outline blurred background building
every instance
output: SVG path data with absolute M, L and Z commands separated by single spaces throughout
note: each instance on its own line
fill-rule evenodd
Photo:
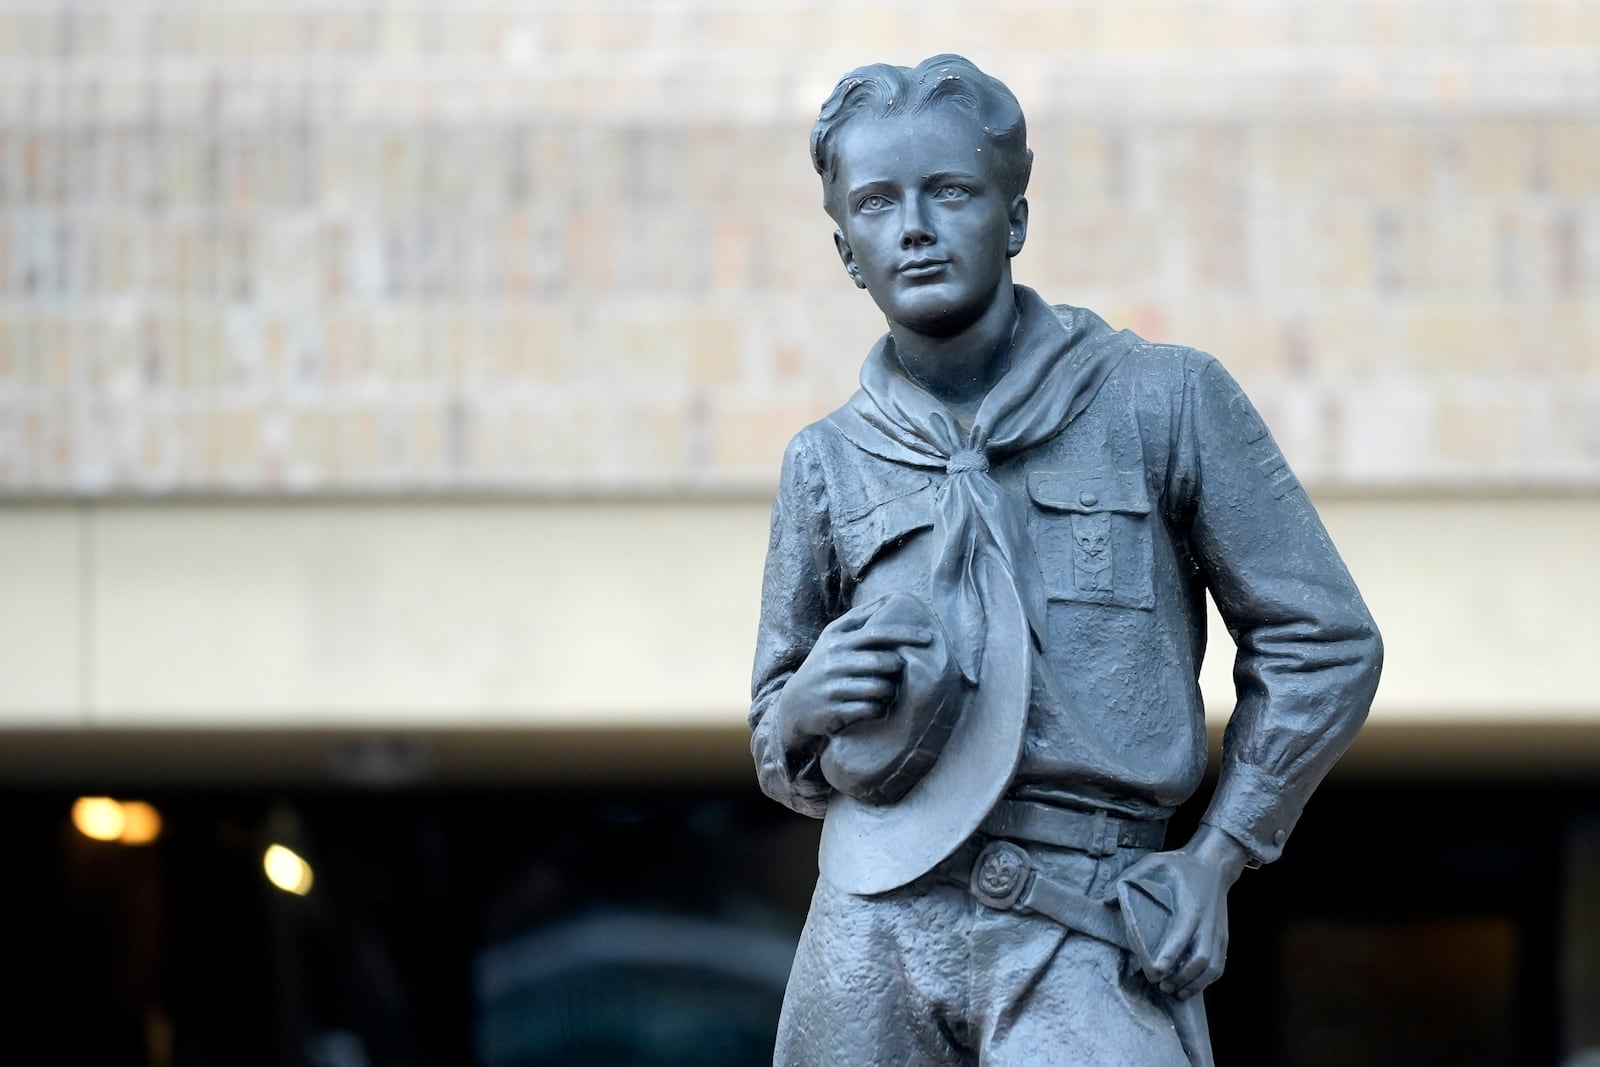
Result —
M 1061 0 L 983 5 L 901 0 L 3 0 L 0 4 L 0 791 L 7 845 L 0 873 L 5 1061 L 168 1065 L 759 1064 L 812 878 L 816 827 L 755 793 L 743 725 L 768 503 L 786 438 L 844 398 L 882 319 L 842 276 L 804 145 L 818 103 L 847 68 L 959 50 L 1009 83 L 1025 106 L 1037 159 L 1020 281 L 1142 333 L 1215 351 L 1246 385 L 1321 509 L 1386 634 L 1390 661 L 1369 728 L 1312 805 L 1288 857 L 1237 889 L 1232 970 L 1211 996 L 1220 1061 L 1315 1065 L 1577 1064 L 1600 1038 L 1600 258 L 1600 5 L 1579 0 Z M 1205 683 L 1218 729 L 1232 700 L 1221 627 Z

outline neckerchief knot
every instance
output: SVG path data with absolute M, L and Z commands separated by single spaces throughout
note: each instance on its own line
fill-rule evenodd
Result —
M 974 449 L 967 449 L 956 453 L 949 460 L 945 468 L 947 474 L 954 475 L 972 472 L 987 473 L 990 467 L 988 457 L 981 452 Z

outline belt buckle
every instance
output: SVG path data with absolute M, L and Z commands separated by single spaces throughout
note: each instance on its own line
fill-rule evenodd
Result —
M 1010 841 L 991 841 L 978 855 L 973 865 L 969 883 L 969 891 L 980 903 L 997 910 L 1008 910 L 1014 907 L 1026 888 L 1032 873 L 1032 860 L 1027 852 Z

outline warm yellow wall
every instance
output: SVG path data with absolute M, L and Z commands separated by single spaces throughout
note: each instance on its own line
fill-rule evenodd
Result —
M 272 507 L 221 503 L 0 508 L 0 726 L 259 728 L 701 727 L 738 724 L 744 711 L 766 527 L 765 503 L 739 502 L 331 503 Z M 1323 514 L 1385 633 L 1389 659 L 1374 721 L 1399 724 L 1563 722 L 1600 724 L 1600 693 L 1593 681 L 1594 650 L 1600 647 L 1600 568 L 1588 561 L 1600 537 L 1600 498 L 1478 495 L 1433 498 L 1335 497 L 1322 501 Z M 1224 715 L 1229 697 L 1226 633 L 1217 625 L 1205 679 L 1209 706 Z

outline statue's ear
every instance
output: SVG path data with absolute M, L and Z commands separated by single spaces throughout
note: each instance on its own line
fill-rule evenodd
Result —
M 1008 243 L 1008 257 L 1015 257 L 1022 250 L 1026 237 L 1028 221 L 1028 204 L 1025 196 L 1018 195 L 1012 202 L 1008 211 L 1010 228 Z
M 856 262 L 848 241 L 841 230 L 835 229 L 834 236 L 836 248 L 847 273 L 858 288 L 866 289 L 865 283 L 861 276 L 859 267 Z

